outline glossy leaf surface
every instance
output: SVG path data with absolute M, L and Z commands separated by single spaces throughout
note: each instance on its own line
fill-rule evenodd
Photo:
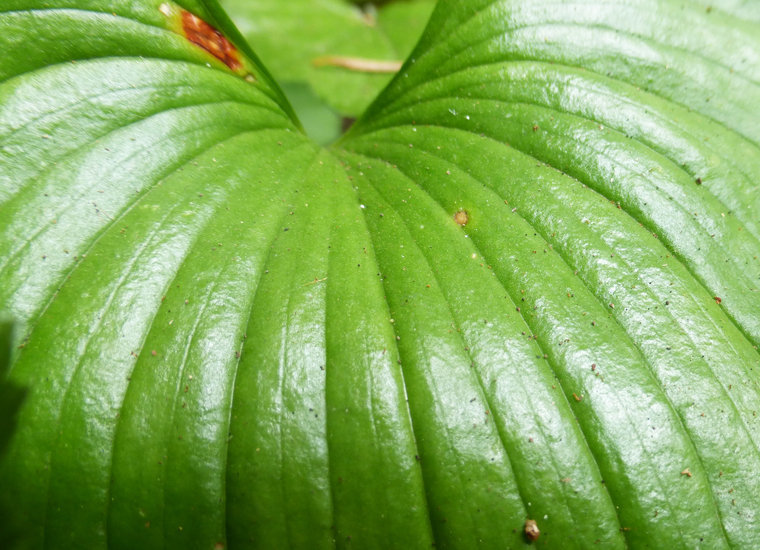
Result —
M 215 2 L 5 0 L 0 15 L 0 139 L 0 305 L 22 324 L 9 376 L 29 389 L 0 479 L 34 548 L 516 548 L 530 544 L 523 531 L 527 518 L 536 521 L 541 533 L 534 545 L 556 548 L 751 548 L 760 544 L 760 122 L 760 32 L 752 4 L 658 2 L 441 1 L 416 51 L 366 114 L 334 148 L 319 149 L 304 136 L 279 90 Z

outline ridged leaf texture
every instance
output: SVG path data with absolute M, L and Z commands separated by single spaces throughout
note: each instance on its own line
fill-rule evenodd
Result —
M 710 3 L 657 0 L 441 0 L 407 63 L 355 126 L 336 145 L 322 150 L 305 137 L 278 87 L 213 0 L 3 0 L 0 15 L 0 308 L 18 321 L 9 380 L 29 390 L 0 471 L 0 488 L 31 548 L 309 548 L 637 548 L 758 548 L 760 535 L 760 3 L 725 0 Z M 535 520 L 541 535 L 533 543 L 523 534 L 526 520 Z

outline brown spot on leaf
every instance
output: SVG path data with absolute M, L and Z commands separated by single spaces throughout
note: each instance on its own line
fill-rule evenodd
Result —
M 525 535 L 528 540 L 532 542 L 537 540 L 540 535 L 540 531 L 535 520 L 529 519 L 525 521 L 524 531 Z
M 719 305 L 722 303 L 722 299 L 720 297 L 716 296 L 714 298 L 715 302 Z
M 468 223 L 469 219 L 468 213 L 464 210 L 460 210 L 455 213 L 454 218 L 455 222 L 460 225 L 464 226 Z
M 210 53 L 225 64 L 231 69 L 236 71 L 242 68 L 239 52 L 231 42 L 219 31 L 201 19 L 186 10 L 182 10 L 182 23 L 183 31 L 188 40 Z

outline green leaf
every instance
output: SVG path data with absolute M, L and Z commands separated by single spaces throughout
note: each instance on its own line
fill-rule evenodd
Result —
M 327 58 L 344 57 L 383 61 L 403 61 L 417 42 L 435 4 L 434 0 L 404 0 L 391 2 L 376 8 L 370 2 L 364 9 L 344 0 L 290 0 L 282 2 L 267 0 L 223 0 L 223 4 L 266 64 L 280 81 L 307 82 L 322 99 L 343 115 L 355 117 L 361 114 L 391 78 L 391 74 L 378 74 L 319 63 Z
M 10 441 L 15 427 L 17 413 L 23 401 L 25 391 L 7 380 L 7 373 L 11 363 L 12 351 L 12 338 L 13 324 L 8 320 L 0 317 L 0 459 L 2 459 Z M 23 535 L 18 529 L 16 523 L 16 513 L 12 503 L 7 502 L 4 492 L 0 494 L 0 547 L 8 549 L 20 549 L 25 547 L 21 542 Z
M 0 308 L 20 321 L 9 379 L 30 389 L 0 472 L 0 483 L 32 548 L 490 548 L 528 546 L 527 519 L 541 531 L 534 545 L 552 548 L 752 548 L 760 545 L 760 187 L 760 36 L 754 3 L 720 3 L 479 0 L 441 0 L 421 40 L 399 73 L 347 135 L 327 150 L 306 138 L 283 95 L 214 1 L 7 0 L 0 9 L 0 275 Z
M 317 145 L 328 145 L 333 143 L 343 134 L 343 118 L 314 93 L 311 87 L 302 82 L 287 82 L 282 84 L 282 89 L 296 111 L 306 133 Z
M 0 320 L 0 429 L 0 457 L 3 454 L 11 437 L 13 424 L 12 419 L 14 413 L 14 409 L 18 407 L 18 404 L 13 405 L 13 400 L 10 396 L 11 390 L 6 378 L 11 360 L 11 335 L 12 327 L 11 323 L 4 320 Z

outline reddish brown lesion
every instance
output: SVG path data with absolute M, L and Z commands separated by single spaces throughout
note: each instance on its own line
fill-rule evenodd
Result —
M 183 31 L 188 40 L 207 51 L 224 63 L 232 70 L 237 71 L 243 68 L 239 52 L 235 46 L 218 30 L 193 14 L 183 9 L 181 15 Z

